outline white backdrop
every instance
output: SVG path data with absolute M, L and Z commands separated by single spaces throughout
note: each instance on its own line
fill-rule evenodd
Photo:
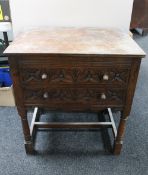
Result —
M 128 33 L 130 23 L 133 3 L 133 0 L 39 0 L 10 0 L 10 4 L 13 26 L 14 34 L 15 36 L 20 32 L 29 28 L 35 27 L 46 26 L 65 26 L 92 27 L 96 27 L 107 28 L 105 27 L 114 28 L 119 28 Z

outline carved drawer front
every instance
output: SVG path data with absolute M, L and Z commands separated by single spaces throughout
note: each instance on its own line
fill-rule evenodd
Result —
M 49 86 L 52 84 L 113 84 L 122 86 L 126 86 L 128 80 L 129 74 L 129 68 L 127 67 L 100 67 L 69 67 L 71 68 L 63 67 L 49 67 L 44 68 L 25 68 L 21 69 L 20 73 L 21 75 L 21 82 L 24 84 L 32 85 L 34 84 L 41 85 L 43 84 Z
M 117 106 L 115 107 L 122 106 L 124 103 L 125 95 L 125 91 L 120 89 L 111 89 L 113 88 L 106 89 L 82 87 L 83 88 L 77 88 L 59 87 L 61 88 L 56 87 L 54 88 L 47 88 L 41 89 L 35 88 L 37 89 L 31 88 L 33 89 L 24 89 L 24 98 L 25 104 L 34 104 L 46 106 L 55 105 L 53 106 L 62 105 L 60 104 L 68 106 L 67 107 L 72 105 L 88 105 L 89 107 L 95 105 L 104 105 L 105 107 L 110 106 Z

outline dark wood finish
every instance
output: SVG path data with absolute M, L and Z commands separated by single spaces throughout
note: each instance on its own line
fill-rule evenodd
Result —
M 26 153 L 32 154 L 34 150 L 33 149 L 32 141 L 30 133 L 30 130 L 27 118 L 27 110 L 24 105 L 23 98 L 23 93 L 22 89 L 20 85 L 20 81 L 19 74 L 18 64 L 15 59 L 16 58 L 12 58 L 10 62 L 11 73 L 13 81 L 14 92 L 15 98 L 17 100 L 15 100 L 19 116 L 21 117 L 22 126 L 24 135 L 24 141 Z
M 132 77 L 131 75 L 129 79 L 129 84 L 127 90 L 127 95 L 125 103 L 125 107 L 123 109 L 119 125 L 118 130 L 118 132 L 116 140 L 114 144 L 114 154 L 120 154 L 121 149 L 123 144 L 123 140 L 126 124 L 126 122 L 130 113 L 132 104 L 132 102 L 135 90 L 138 74 L 141 60 L 139 59 L 136 60 L 132 63 L 131 72 Z
M 148 31 L 148 0 L 134 0 L 133 9 L 132 15 L 131 24 L 130 28 L 132 29 L 137 28 L 141 28 L 145 31 L 144 32 Z
M 118 131 L 117 138 L 115 142 L 114 149 L 114 154 L 119 154 L 122 146 L 126 120 L 129 114 L 131 108 L 138 72 L 139 72 L 140 60 L 139 58 L 128 59 L 128 61 L 115 61 L 113 57 L 109 62 L 100 62 L 99 58 L 98 63 L 93 66 L 93 59 L 89 58 L 89 62 L 91 62 L 91 66 L 89 66 L 88 62 L 82 61 L 84 62 L 83 66 L 77 62 L 77 63 L 73 60 L 74 64 L 73 65 L 76 71 L 78 65 L 78 70 L 81 72 L 85 72 L 84 65 L 87 64 L 87 67 L 85 67 L 87 73 L 82 73 L 82 82 L 78 77 L 74 70 L 74 75 L 68 71 L 62 72 L 61 68 L 68 70 L 72 70 L 72 65 L 64 62 L 63 65 L 60 63 L 55 65 L 54 61 L 50 60 L 51 64 L 43 64 L 43 61 L 48 61 L 45 59 L 40 62 L 38 58 L 37 59 L 29 57 L 30 61 L 26 62 L 28 58 L 17 59 L 17 56 L 9 57 L 9 61 L 11 69 L 13 79 L 14 83 L 14 91 L 17 107 L 18 105 L 18 110 L 21 117 L 24 130 L 25 144 L 27 154 L 32 152 L 32 142 L 29 129 L 26 118 L 26 114 L 24 111 L 27 107 L 31 106 L 46 107 L 52 110 L 77 111 L 99 111 L 105 109 L 109 107 L 122 109 L 122 114 Z M 113 128 L 114 134 L 116 136 L 115 126 L 113 122 L 105 123 L 62 123 L 36 123 L 34 117 L 33 123 L 31 127 L 31 135 L 33 132 L 35 127 L 40 128 L 58 128 L 56 127 L 65 128 L 90 128 L 91 126 L 96 128 L 104 126 L 108 126 Z M 41 75 L 45 73 L 42 69 L 50 70 L 48 72 L 46 71 L 48 79 L 42 80 Z M 102 80 L 103 73 L 109 75 L 109 80 Z M 50 72 L 54 67 L 59 74 L 54 73 L 50 74 Z M 57 80 L 52 83 L 52 78 L 50 79 L 54 74 Z M 106 99 L 101 99 L 101 95 L 103 92 L 106 96 Z M 44 97 L 44 93 L 48 93 L 47 97 Z M 62 73 L 62 77 L 60 76 Z
M 123 142 L 123 138 L 125 130 L 126 121 L 130 113 L 138 75 L 141 59 L 144 55 L 144 52 L 133 42 L 131 38 L 123 35 L 124 37 L 118 33 L 115 32 L 111 33 L 114 37 L 116 41 L 114 47 L 111 41 L 106 49 L 106 42 L 102 47 L 102 43 L 99 48 L 97 43 L 101 43 L 98 37 L 99 33 L 97 30 L 88 32 L 88 40 L 85 44 L 86 36 L 82 36 L 83 42 L 81 43 L 74 42 L 79 40 L 80 34 L 87 31 L 83 29 L 78 35 L 78 40 L 68 38 L 68 42 L 73 41 L 71 44 L 75 46 L 80 46 L 83 48 L 75 47 L 79 50 L 68 54 L 70 47 L 65 48 L 66 53 L 62 53 L 65 45 L 65 40 L 57 42 L 60 46 L 54 48 L 56 51 L 58 47 L 60 53 L 38 53 L 39 46 L 31 52 L 30 47 L 28 50 L 23 49 L 21 54 L 18 49 L 19 44 L 23 42 L 25 43 L 29 38 L 25 39 L 20 37 L 20 41 L 13 44 L 6 50 L 6 54 L 9 56 L 9 60 L 13 82 L 15 100 L 19 114 L 21 118 L 25 141 L 26 153 L 33 153 L 33 134 L 36 128 L 81 128 L 89 128 L 108 127 L 112 128 L 115 139 L 114 146 L 114 154 L 120 154 Z M 108 108 L 116 109 L 122 112 L 118 130 L 116 129 L 111 111 L 111 109 L 108 109 L 110 120 L 110 122 L 84 123 L 48 123 L 38 122 L 36 117 L 37 109 L 35 111 L 32 123 L 30 129 L 27 118 L 27 110 L 32 107 L 46 108 L 50 110 L 71 111 L 88 111 L 97 112 L 105 110 Z M 93 48 L 90 54 L 87 50 L 91 36 L 94 43 L 92 43 Z M 51 51 L 52 45 L 49 40 L 45 42 L 43 49 L 48 46 L 47 50 Z M 125 46 L 123 48 L 119 45 L 120 39 L 125 42 L 121 43 Z M 123 43 L 127 43 L 134 49 L 130 48 L 125 45 Z M 93 33 L 97 33 L 97 35 L 89 35 Z M 95 53 L 92 53 L 95 47 L 96 49 Z M 82 54 L 85 50 L 87 54 Z M 75 30 L 73 31 L 76 33 L 79 31 Z M 101 49 L 100 54 L 97 52 Z M 102 48 L 105 53 L 102 53 Z M 63 29 L 62 28 L 63 36 L 64 34 Z M 47 37 L 46 34 L 44 40 Z M 61 45 L 63 46 L 61 50 Z

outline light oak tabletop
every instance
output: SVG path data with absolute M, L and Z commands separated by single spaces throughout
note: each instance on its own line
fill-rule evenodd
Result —
M 9 55 L 10 54 L 92 54 L 111 55 L 109 54 L 116 55 L 123 55 L 144 56 L 145 54 L 144 52 L 129 35 L 120 31 L 116 29 L 110 29 L 88 28 L 72 28 L 74 27 L 69 28 L 59 27 L 60 28 L 55 28 L 33 29 L 29 31 L 24 32 L 18 35 L 16 38 L 5 51 L 4 53 Z

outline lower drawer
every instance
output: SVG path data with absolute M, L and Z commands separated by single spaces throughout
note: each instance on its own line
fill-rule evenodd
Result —
M 103 89 L 97 88 L 80 88 L 56 87 L 58 88 L 38 89 L 24 89 L 24 99 L 25 105 L 29 105 L 46 106 L 56 108 L 58 108 L 58 106 L 64 106 L 64 108 L 70 108 L 73 106 L 82 107 L 82 108 L 86 107 L 88 108 L 94 106 L 98 106 L 112 107 L 110 106 L 116 107 L 120 106 L 120 107 L 124 105 L 125 95 L 125 90 L 121 89 L 112 89 L 106 88 L 108 89 L 101 88 Z

